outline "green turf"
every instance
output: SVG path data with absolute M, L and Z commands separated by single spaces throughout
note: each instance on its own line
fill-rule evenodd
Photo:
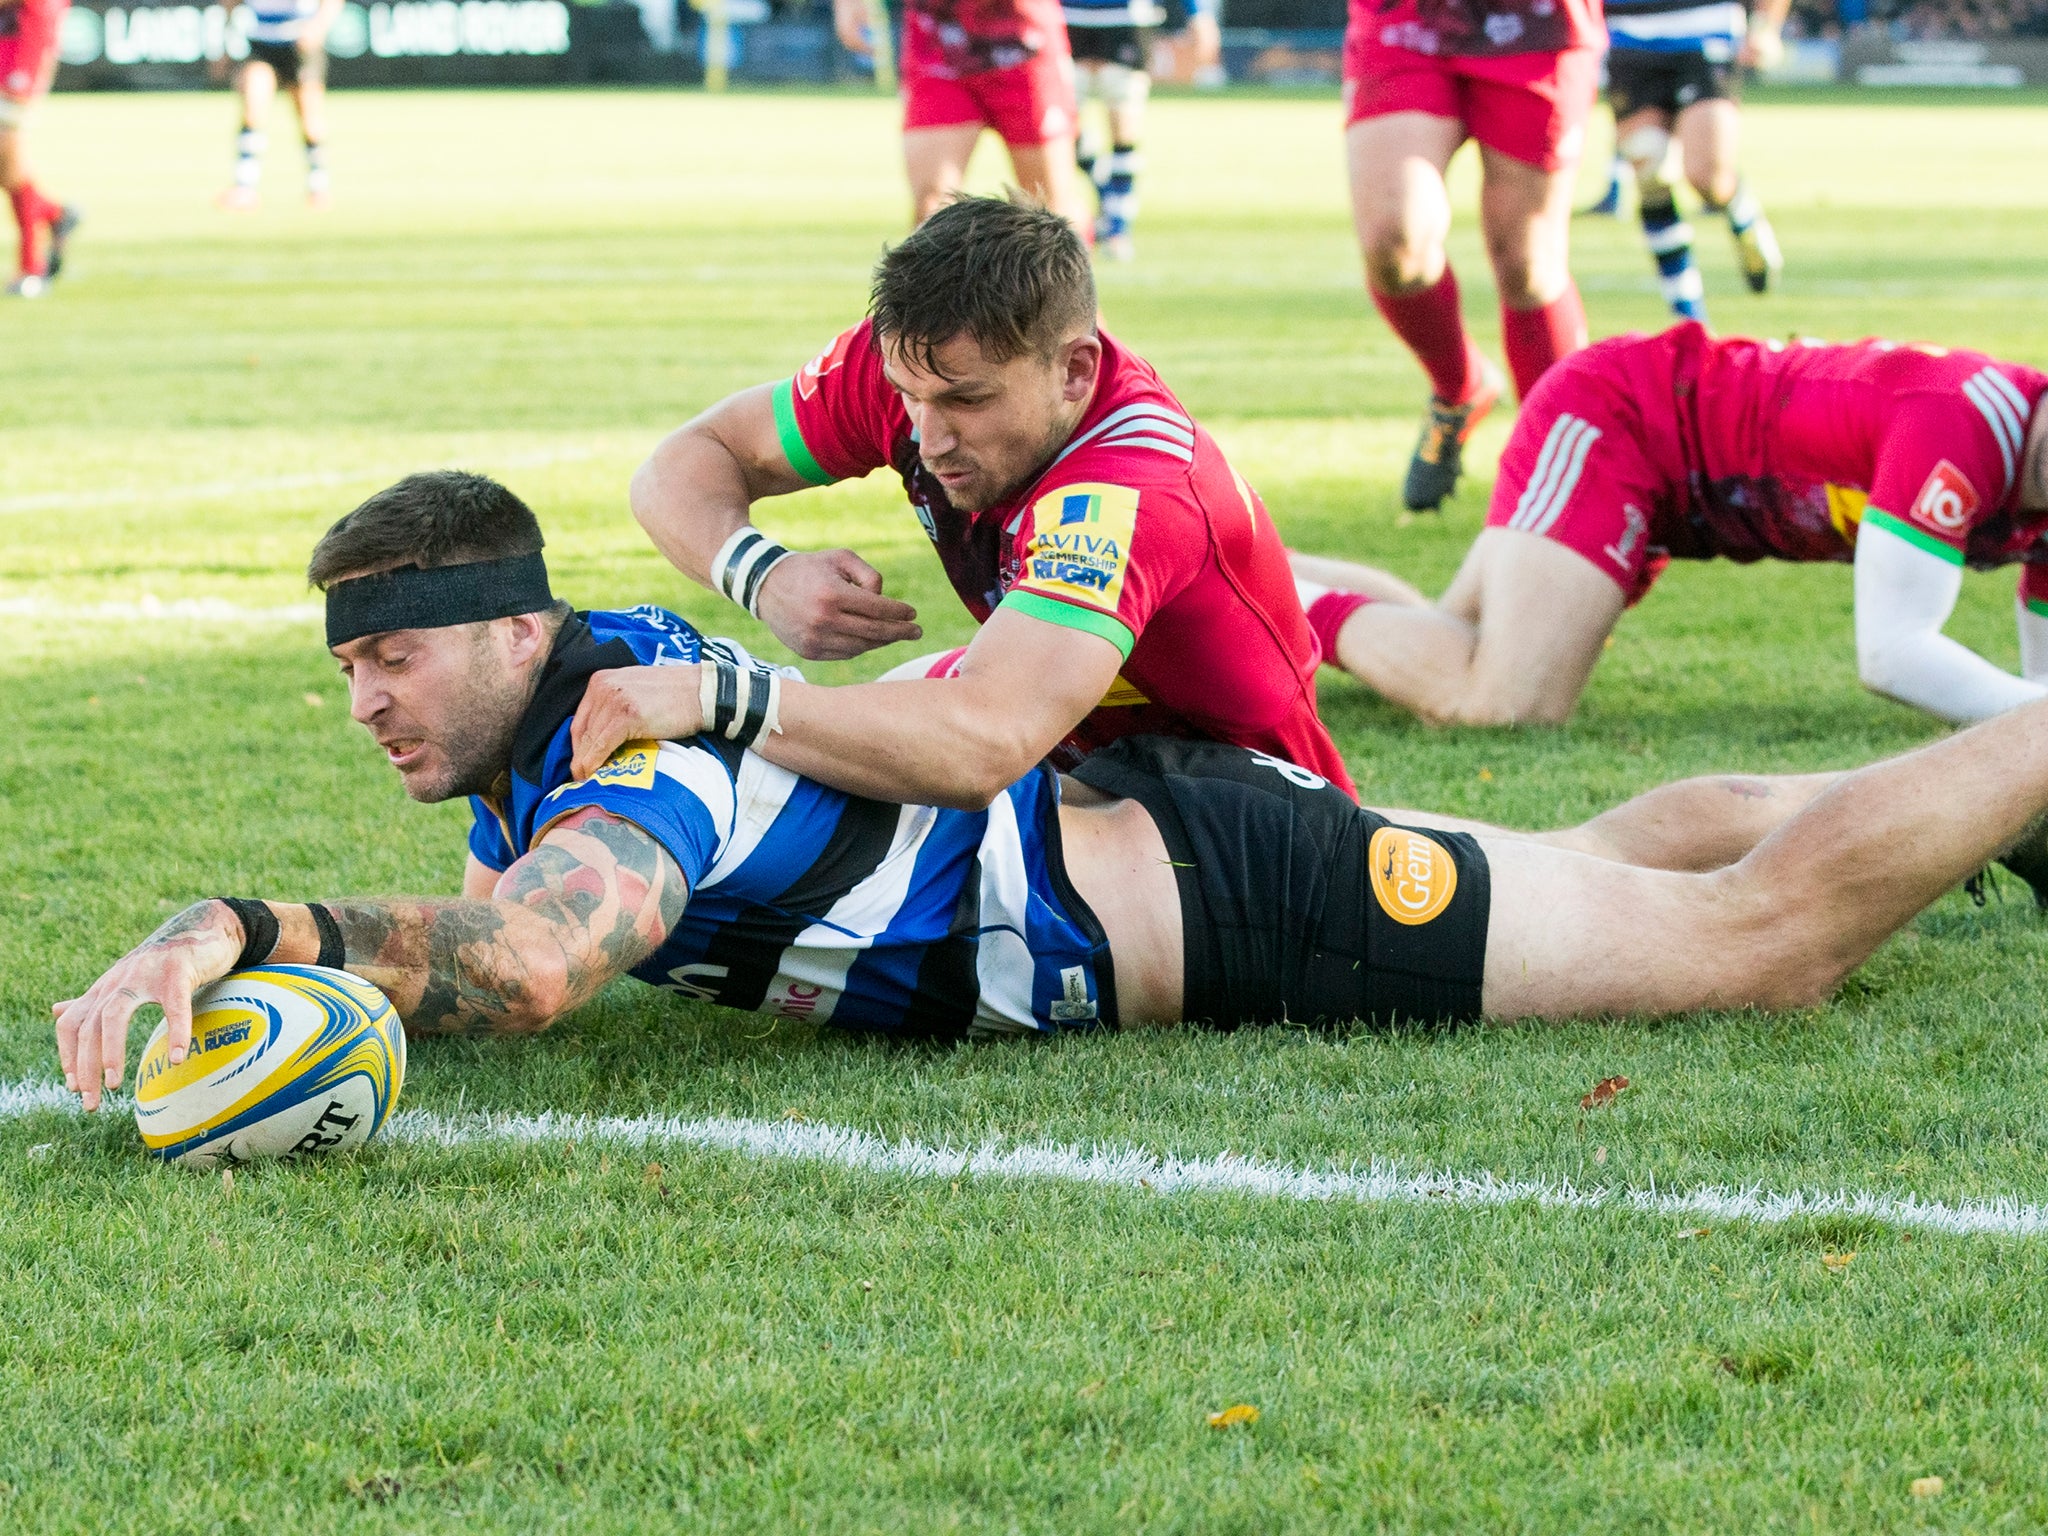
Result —
M 0 1527 L 10 1531 L 437 1530 L 1966 1530 L 2047 1526 L 2048 1245 L 1906 1234 L 1855 1219 L 1714 1228 L 1622 1213 L 1304 1206 L 970 1180 L 925 1182 L 671 1151 L 392 1147 L 348 1162 L 243 1173 L 233 1187 L 145 1165 L 129 1124 L 46 1114 L 0 1124 Z M 219 890 L 291 896 L 453 889 L 463 852 L 460 810 L 411 808 L 353 725 L 312 623 L 243 626 L 75 615 L 152 598 L 288 608 L 312 537 L 363 494 L 406 469 L 452 463 L 501 472 L 543 512 L 559 588 L 588 605 L 655 599 L 772 650 L 756 626 L 668 572 L 625 515 L 624 481 L 659 432 L 730 388 L 789 371 L 857 313 L 867 266 L 901 219 L 889 104 L 857 96 L 345 95 L 334 104 L 339 209 L 300 212 L 291 154 L 273 151 L 269 209 L 234 221 L 206 206 L 229 167 L 230 109 L 223 97 L 57 98 L 41 124 L 47 184 L 92 210 L 72 273 L 49 302 L 0 310 L 0 605 L 35 598 L 56 616 L 0 615 L 0 1080 L 53 1077 L 44 1010 L 176 906 Z M 536 1043 L 419 1043 L 405 1096 L 416 1107 L 800 1116 L 923 1140 L 1091 1143 L 1667 1187 L 1717 1184 L 2048 1201 L 2044 930 L 2011 889 L 1984 911 L 1951 897 L 1880 954 L 1830 1006 L 1795 1014 L 1466 1030 L 1449 1036 L 1158 1033 L 1030 1047 L 898 1048 L 716 1013 L 623 985 Z M 1478 525 L 1502 422 L 1482 434 L 1479 473 L 1440 521 L 1396 515 L 1420 385 L 1359 294 L 1332 101 L 1164 100 L 1149 145 L 1140 263 L 1104 272 L 1105 313 L 1217 431 L 1294 542 L 1441 582 Z M 1856 687 L 1845 569 L 1679 568 L 1623 624 L 1573 727 L 1554 733 L 1426 733 L 1337 679 L 1324 706 L 1369 799 L 1553 823 L 1685 771 L 1841 765 L 1931 739 L 1933 725 Z M 1938 338 L 2048 364 L 2048 223 L 2037 194 L 2048 107 L 1786 101 L 1750 111 L 1751 167 L 1793 263 L 1782 294 L 1741 292 L 1723 233 L 1702 220 L 1702 264 L 1724 329 Z M 911 517 L 882 480 L 804 495 L 763 514 L 790 543 L 856 545 L 919 605 L 935 639 L 966 633 Z M 1581 224 L 1576 259 L 1597 334 L 1660 323 L 1646 256 L 1627 226 Z M 1954 633 L 2011 664 L 2010 577 L 1971 576 Z M 1498 336 L 1461 161 L 1456 255 L 1478 334 Z M 1636 1084 L 1612 1109 L 1582 1114 L 1579 1095 L 1612 1072 Z M 1263 1410 L 1250 1428 L 1212 1432 L 1204 1416 L 1239 1400 Z M 871 676 L 890 654 L 813 675 Z

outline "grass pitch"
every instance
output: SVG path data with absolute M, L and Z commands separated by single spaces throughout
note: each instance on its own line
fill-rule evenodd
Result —
M 617 1144 L 390 1146 L 354 1160 L 200 1180 L 145 1164 L 129 1123 L 42 1110 L 0 1121 L 0 1525 L 10 1531 L 453 1530 L 1864 1530 L 2048 1525 L 2042 1464 L 2048 1253 L 2039 1239 L 1952 1238 L 1847 1216 L 1751 1225 L 1597 1211 L 1307 1204 L 979 1179 L 931 1180 Z M 48 186 L 92 210 L 72 271 L 48 303 L 0 308 L 0 1080 L 52 1079 L 46 1006 L 195 896 L 453 890 L 463 854 L 461 810 L 413 808 L 349 720 L 297 573 L 319 529 L 405 470 L 452 463 L 501 473 L 542 511 L 558 588 L 587 606 L 654 599 L 771 651 L 762 631 L 668 571 L 625 514 L 624 481 L 657 434 L 730 388 L 790 371 L 858 312 L 869 262 L 902 219 L 890 105 L 874 98 L 348 94 L 334 103 L 339 210 L 301 212 L 291 156 L 273 152 L 267 210 L 233 220 L 206 206 L 229 167 L 225 97 L 58 98 L 40 127 Z M 1820 1010 L 1410 1035 L 1192 1032 L 949 1050 L 892 1047 L 700 1009 L 625 983 L 538 1042 L 417 1044 L 406 1103 L 430 1109 L 790 1117 L 951 1145 L 1106 1144 L 1317 1165 L 1370 1161 L 1637 1190 L 1717 1185 L 2048 1202 L 2044 928 L 2014 886 L 1987 908 L 1940 903 Z M 1442 582 L 1478 525 L 1503 423 L 1488 426 L 1473 481 L 1439 521 L 1396 515 L 1422 387 L 1359 294 L 1333 102 L 1250 98 L 1157 105 L 1137 265 L 1104 271 L 1105 312 L 1216 430 L 1293 541 Z M 1429 734 L 1337 679 L 1324 706 L 1368 797 L 1528 824 L 1558 823 L 1682 772 L 1840 766 L 1929 739 L 1937 728 L 1855 685 L 1846 569 L 1679 567 L 1622 625 L 1575 725 L 1561 732 Z M 1709 295 L 1724 330 L 1930 338 L 2048 363 L 2048 219 L 2036 196 L 2044 106 L 1757 103 L 1748 161 L 1792 262 L 1782 294 L 1742 293 L 1721 231 L 1700 220 Z M 920 607 L 934 643 L 968 631 L 899 497 L 880 479 L 789 499 L 762 519 L 790 543 L 858 546 Z M 1663 323 L 1637 235 L 1593 220 L 1574 231 L 1595 333 Z M 1971 576 L 1954 633 L 2012 665 L 2010 576 Z M 1497 336 L 1462 163 L 1456 258 L 1481 338 Z M 1616 1072 L 1635 1084 L 1609 1109 L 1581 1112 L 1579 1096 Z M 1205 1416 L 1243 1401 L 1258 1422 L 1214 1431 Z M 890 654 L 812 675 L 872 676 Z

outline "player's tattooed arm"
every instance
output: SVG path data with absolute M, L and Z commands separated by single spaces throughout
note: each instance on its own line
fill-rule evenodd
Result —
M 671 855 L 639 827 L 592 808 L 568 814 L 524 857 L 505 871 L 491 900 L 327 902 L 341 929 L 348 968 L 381 986 L 414 1033 L 534 1032 L 590 1000 L 604 985 L 656 951 L 680 918 L 689 890 Z

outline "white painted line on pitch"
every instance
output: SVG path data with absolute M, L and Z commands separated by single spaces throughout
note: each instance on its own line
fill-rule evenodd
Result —
M 0 515 L 109 506 L 200 500 L 226 500 L 272 492 L 328 488 L 387 480 L 418 470 L 419 465 L 400 467 L 368 467 L 347 471 L 313 472 L 163 487 L 137 486 L 90 491 L 41 493 L 0 498 Z M 540 467 L 596 457 L 594 448 L 561 448 L 503 457 L 487 454 L 472 456 L 495 468 L 508 470 Z
M 146 594 L 138 601 L 65 604 L 34 597 L 0 599 L 0 617 L 25 617 L 141 624 L 172 622 L 218 623 L 248 625 L 308 623 L 322 618 L 325 609 L 317 602 L 251 607 L 216 598 L 176 599 L 167 602 Z
M 1223 1193 L 1262 1199 L 1475 1208 L 1529 1205 L 1547 1209 L 1614 1210 L 1670 1217 L 1777 1224 L 1820 1216 L 1859 1216 L 1888 1226 L 1961 1235 L 2039 1236 L 2048 1233 L 2048 1209 L 2010 1197 L 1944 1202 L 1862 1192 L 1789 1192 L 1709 1187 L 1686 1191 L 1576 1186 L 1567 1180 L 1502 1179 L 1492 1174 L 1408 1173 L 1378 1159 L 1361 1169 L 1304 1169 L 1234 1156 L 1184 1159 L 1131 1148 L 987 1143 L 972 1151 L 902 1140 L 893 1143 L 849 1127 L 722 1117 L 706 1118 L 480 1114 L 453 1116 L 413 1109 L 396 1114 L 383 1133 L 388 1141 L 451 1148 L 480 1143 L 599 1143 L 640 1147 L 685 1146 L 770 1160 L 821 1163 L 858 1171 L 916 1177 L 1039 1180 L 1143 1191 L 1154 1194 Z M 0 1119 L 15 1119 L 37 1111 L 76 1109 L 76 1098 L 52 1082 L 0 1083 Z

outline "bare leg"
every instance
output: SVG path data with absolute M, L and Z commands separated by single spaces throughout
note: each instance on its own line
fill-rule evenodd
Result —
M 1560 298 L 1569 286 L 1569 231 L 1575 167 L 1549 172 L 1482 145 L 1483 174 L 1480 210 L 1482 227 L 1502 304 L 1510 310 L 1533 310 Z
M 1735 102 L 1718 99 L 1693 103 L 1678 114 L 1676 129 L 1685 177 L 1704 201 L 1714 208 L 1724 207 L 1735 194 L 1739 176 L 1740 115 Z
M 1844 976 L 1921 909 L 2014 843 L 2048 803 L 2048 700 L 2022 707 L 1933 745 L 1844 776 L 1733 866 L 1705 875 L 1645 870 L 1512 839 L 1481 838 L 1493 870 L 1484 1008 L 1491 1017 L 1556 1017 L 1610 1013 L 1669 1013 L 1701 1008 L 1810 1006 L 1825 999 Z
M 1067 218 L 1086 241 L 1092 240 L 1093 222 L 1080 190 L 1073 138 L 1071 134 L 1034 145 L 1011 144 L 1008 151 L 1019 188 L 1040 200 L 1049 209 Z
M 906 130 L 903 141 L 905 163 L 912 196 L 914 224 L 921 223 L 961 189 L 969 160 L 982 129 L 982 124 L 976 122 Z
M 1417 589 L 1390 572 L 1352 562 L 1289 551 L 1290 564 L 1296 579 L 1334 591 L 1365 594 L 1377 601 L 1415 607 L 1429 607 L 1431 601 Z
M 1430 287 L 1442 277 L 1448 261 L 1445 246 L 1452 215 L 1443 173 L 1465 134 L 1457 120 L 1410 112 L 1371 118 L 1352 124 L 1346 134 L 1354 222 L 1371 290 L 1384 295 L 1402 295 Z
M 1540 535 L 1504 528 L 1483 529 L 1442 601 L 1433 610 L 1373 602 L 1348 618 L 1338 636 L 1337 661 L 1348 671 L 1387 698 L 1436 724 L 1556 724 L 1569 718 L 1625 602 L 1620 588 L 1580 555 Z

